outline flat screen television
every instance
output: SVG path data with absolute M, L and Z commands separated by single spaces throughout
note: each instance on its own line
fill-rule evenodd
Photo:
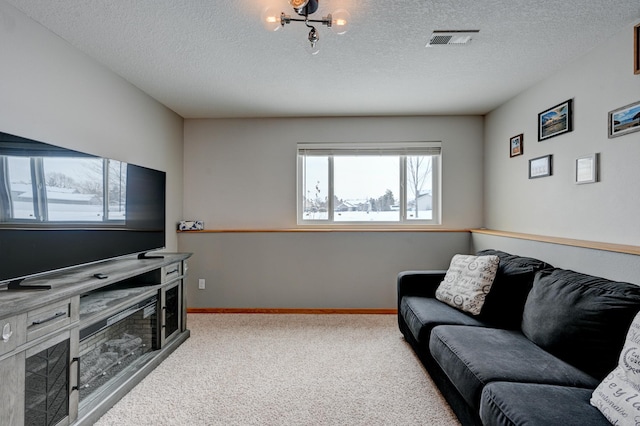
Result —
M 92 155 L 0 132 L 0 284 L 7 284 L 10 289 L 20 288 L 24 279 L 51 272 L 133 254 L 145 257 L 147 252 L 165 248 L 165 198 L 166 176 L 165 172 Z M 31 288 L 26 281 L 24 288 Z

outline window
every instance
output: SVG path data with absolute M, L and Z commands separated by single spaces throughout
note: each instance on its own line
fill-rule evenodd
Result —
M 440 143 L 430 142 L 413 142 L 408 143 L 326 144 L 298 144 L 298 224 L 373 224 L 440 224 Z
M 108 222 L 112 224 L 124 223 L 125 217 L 126 179 L 126 163 L 98 158 L 87 157 L 26 156 L 0 155 L 0 188 L 6 188 L 0 194 L 3 208 L 0 212 L 0 221 L 9 222 L 56 222 L 75 223 Z

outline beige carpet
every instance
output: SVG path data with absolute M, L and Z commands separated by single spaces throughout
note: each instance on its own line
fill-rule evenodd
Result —
M 97 422 L 96 426 L 223 425 L 458 425 L 457 420 L 397 328 L 396 317 L 391 315 L 188 314 L 188 321 L 191 337 Z

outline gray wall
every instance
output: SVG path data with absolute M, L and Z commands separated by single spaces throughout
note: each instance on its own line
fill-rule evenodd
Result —
M 470 228 L 482 225 L 482 117 L 418 117 L 384 118 L 360 118 L 185 120 L 185 218 L 204 220 L 206 229 L 272 230 L 296 228 L 296 142 L 407 141 L 441 141 L 443 169 L 443 228 Z M 465 233 L 403 233 L 331 232 L 240 233 L 179 234 L 179 250 L 196 253 L 190 261 L 189 307 L 302 308 L 395 308 L 395 275 L 403 269 L 446 268 L 453 253 L 469 250 L 469 235 Z M 196 289 L 199 277 L 207 281 L 207 290 Z
M 607 135 L 608 112 L 640 100 L 640 76 L 633 75 L 633 24 L 621 29 L 618 34 L 598 45 L 589 53 L 490 113 L 485 119 L 485 225 L 488 229 L 636 246 L 640 240 L 640 229 L 637 219 L 640 208 L 640 168 L 637 163 L 640 153 L 640 132 L 610 139 Z M 613 279 L 640 284 L 640 256 L 511 238 L 473 234 L 471 251 L 489 248 L 495 248 L 544 260 L 555 266 Z M 537 142 L 537 114 L 568 99 L 574 99 L 574 132 Z M 600 183 L 578 185 L 574 184 L 575 158 L 590 153 L 600 153 Z M 528 180 L 528 159 L 553 154 L 553 176 Z M 524 132 L 524 156 L 509 158 L 509 138 Z
M 184 214 L 187 219 L 195 218 L 203 220 L 207 229 L 275 229 L 296 227 L 296 142 L 346 142 L 442 141 L 443 194 L 442 223 L 444 228 L 464 228 L 480 226 L 482 222 L 482 149 L 483 117 L 475 116 L 463 117 L 415 117 L 259 119 L 231 119 L 185 120 Z
M 396 307 L 396 276 L 400 271 L 414 269 L 446 269 L 453 254 L 469 251 L 469 234 L 464 232 L 253 232 L 249 233 L 187 233 L 179 235 L 180 248 L 195 252 L 189 263 L 188 307 L 193 308 L 327 308 L 391 309 Z M 200 291 L 197 286 L 197 278 L 206 278 L 206 288 Z
M 170 231 L 167 235 L 167 248 L 174 251 L 178 248 L 174 225 L 182 216 L 182 159 L 183 119 L 100 64 L 87 57 L 61 39 L 6 3 L 0 0 L 0 131 L 38 140 L 97 155 L 167 171 L 167 223 Z
M 614 280 L 628 282 L 640 285 L 640 257 L 636 255 L 626 254 L 594 249 L 526 240 L 522 239 L 480 234 L 473 233 L 471 243 L 471 251 L 474 252 L 485 249 L 499 249 L 507 252 L 544 260 L 555 267 L 573 270 Z
M 630 25 L 623 28 L 613 37 L 600 43 L 589 53 L 490 113 L 485 120 L 485 181 L 484 190 L 485 212 L 485 227 L 499 230 L 638 246 L 640 240 L 640 227 L 637 220 L 640 209 L 640 166 L 640 131 L 612 139 L 607 138 L 607 112 L 640 100 L 640 76 L 633 74 L 633 29 Z M 537 142 L 537 114 L 568 99 L 574 99 L 574 132 Z M 576 157 L 592 153 L 600 153 L 601 181 L 595 184 L 575 185 L 574 178 Z M 528 180 L 528 159 L 553 154 L 553 176 Z M 509 158 L 509 138 L 524 132 L 524 156 Z

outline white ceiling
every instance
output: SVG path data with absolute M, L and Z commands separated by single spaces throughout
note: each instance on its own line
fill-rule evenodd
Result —
M 357 0 L 322 0 L 314 17 L 319 18 L 339 8 L 347 8 L 351 14 L 351 29 L 346 35 L 338 36 L 325 26 L 318 26 L 320 53 L 312 57 L 305 49 L 308 29 L 301 23 L 293 23 L 275 32 L 268 32 L 261 26 L 260 15 L 265 6 L 273 5 L 288 14 L 295 15 L 287 0 L 127 0 L 5 0 L 185 118 L 469 114 L 485 114 L 520 92 L 587 52 L 602 41 L 640 17 L 640 2 L 636 0 L 413 0 L 391 1 Z M 461 30 L 480 29 L 470 45 L 425 47 L 432 30 Z

